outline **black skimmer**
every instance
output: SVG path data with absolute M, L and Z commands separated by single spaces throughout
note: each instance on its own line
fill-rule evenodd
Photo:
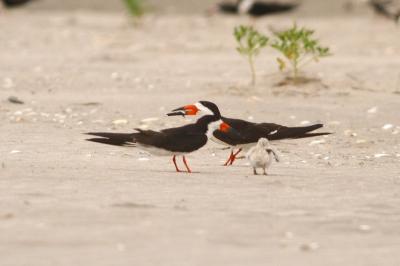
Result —
M 30 1 L 31 0 L 2 0 L 5 6 L 8 7 L 16 7 L 26 3 Z
M 230 132 L 235 132 L 235 134 L 218 130 L 214 131 L 211 139 L 216 142 L 222 144 L 231 148 L 231 153 L 228 159 L 224 165 L 232 165 L 239 153 L 244 149 L 248 149 L 256 144 L 260 138 L 266 138 L 271 141 L 286 139 L 296 139 L 320 136 L 332 134 L 327 132 L 317 133 L 310 133 L 313 131 L 323 127 L 323 124 L 317 124 L 301 127 L 289 127 L 273 123 L 255 123 L 239 119 L 229 118 L 221 116 L 222 120 L 233 128 Z M 188 105 L 175 109 L 166 115 L 172 116 L 175 115 L 209 115 L 214 114 L 215 110 L 219 112 L 218 108 L 214 103 L 206 101 L 201 101 L 192 105 Z M 238 149 L 235 153 L 235 149 Z
M 183 161 L 188 173 L 192 172 L 187 163 L 185 156 L 187 154 L 195 151 L 206 145 L 209 137 L 211 137 L 213 131 L 217 130 L 228 133 L 231 129 L 229 125 L 221 120 L 217 112 L 217 114 L 206 115 L 202 117 L 195 123 L 179 127 L 165 129 L 158 131 L 136 129 L 137 132 L 131 133 L 90 132 L 86 134 L 98 137 L 87 139 L 88 141 L 119 146 L 135 146 L 148 152 L 155 155 L 166 156 L 171 156 L 177 172 L 181 172 L 176 163 L 176 156 L 182 155 Z
M 400 0 L 371 0 L 367 3 L 375 10 L 375 12 L 388 18 L 395 21 L 395 23 L 400 23 Z
M 290 11 L 297 7 L 296 3 L 267 2 L 262 1 L 248 0 L 239 0 L 235 2 L 237 3 L 231 2 L 222 2 L 218 4 L 213 8 L 222 13 L 231 14 L 245 14 L 249 15 L 253 17 L 260 17 L 271 14 Z

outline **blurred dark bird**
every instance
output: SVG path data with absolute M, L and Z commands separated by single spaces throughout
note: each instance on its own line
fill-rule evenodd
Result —
M 231 2 L 223 2 L 219 3 L 214 7 L 212 11 L 215 11 L 228 14 L 238 14 L 240 15 L 245 14 L 249 15 L 253 17 L 261 17 L 267 15 L 278 13 L 287 12 L 292 10 L 296 8 L 299 4 L 292 2 L 267 2 L 252 0 L 239 0 L 235 3 Z
M 374 10 L 376 13 L 386 17 L 398 23 L 400 22 L 400 0 L 370 0 L 368 3 Z
M 5 6 L 8 7 L 15 7 L 25 4 L 30 1 L 32 0 L 2 0 Z

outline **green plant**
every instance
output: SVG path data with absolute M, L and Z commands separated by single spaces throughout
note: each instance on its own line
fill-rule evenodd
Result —
M 237 51 L 244 56 L 247 57 L 250 66 L 251 74 L 251 83 L 254 87 L 256 80 L 255 68 L 254 63 L 254 57 L 258 55 L 261 49 L 267 45 L 269 39 L 265 36 L 261 34 L 252 27 L 250 26 L 245 26 L 241 25 L 234 28 L 234 35 L 238 44 Z
M 134 17 L 138 17 L 142 16 L 144 12 L 143 5 L 143 0 L 124 0 L 124 1 L 126 5 L 129 10 L 129 11 Z
M 328 47 L 324 47 L 320 45 L 318 40 L 313 38 L 314 31 L 309 29 L 304 28 L 298 28 L 295 23 L 291 28 L 285 31 L 281 32 L 275 33 L 276 38 L 271 46 L 277 50 L 287 59 L 285 60 L 278 56 L 277 60 L 279 65 L 279 68 L 282 72 L 286 67 L 288 61 L 291 66 L 292 70 L 292 76 L 295 81 L 298 77 L 299 69 L 308 63 L 313 61 L 318 62 L 320 58 L 325 57 L 331 55 Z

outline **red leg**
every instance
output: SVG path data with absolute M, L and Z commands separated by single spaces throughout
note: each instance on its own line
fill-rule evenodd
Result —
M 241 147 L 235 154 L 233 154 L 231 161 L 229 165 L 232 165 L 235 160 L 236 160 L 236 156 L 242 151 Z
M 230 155 L 228 159 L 224 164 L 224 166 L 227 166 L 230 162 L 232 159 L 233 155 L 233 151 L 232 149 Z
M 183 156 L 183 161 L 187 169 L 188 173 L 191 173 L 192 172 L 187 163 L 185 156 Z
M 181 172 L 178 167 L 176 163 L 176 157 L 174 154 L 173 158 L 173 162 L 175 166 L 177 172 Z

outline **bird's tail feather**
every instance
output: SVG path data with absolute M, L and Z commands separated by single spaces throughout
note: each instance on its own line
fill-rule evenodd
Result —
M 134 133 L 120 133 L 100 132 L 90 132 L 84 134 L 89 135 L 98 137 L 99 138 L 95 138 L 85 139 L 88 141 L 117 146 L 134 146 L 135 144 L 135 140 Z
M 313 125 L 302 127 L 286 127 L 278 129 L 277 133 L 268 135 L 268 139 L 270 140 L 289 139 L 296 139 L 312 137 L 327 135 L 332 134 L 328 132 L 314 133 L 310 133 L 310 132 L 323 127 L 323 124 L 315 124 Z

